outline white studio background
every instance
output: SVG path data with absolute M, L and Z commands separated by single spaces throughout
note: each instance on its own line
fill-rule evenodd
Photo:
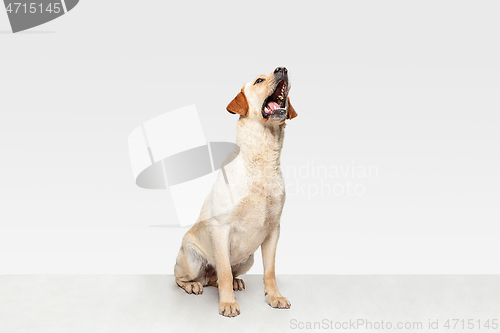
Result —
M 207 141 L 234 141 L 236 118 L 224 109 L 244 83 L 279 66 L 287 66 L 293 87 L 289 98 L 300 116 L 288 123 L 282 162 L 288 186 L 277 258 L 277 274 L 500 273 L 498 239 L 500 171 L 500 84 L 499 3 L 494 1 L 468 2 L 457 1 L 255 2 L 248 3 L 220 2 L 96 1 L 82 0 L 74 10 L 58 19 L 23 33 L 11 34 L 6 12 L 0 10 L 0 203 L 0 273 L 171 273 L 185 228 L 167 227 L 177 223 L 168 191 L 144 190 L 134 185 L 127 148 L 127 135 L 143 122 L 165 112 L 191 104 L 197 105 Z M 258 259 L 250 273 L 262 273 L 261 263 Z

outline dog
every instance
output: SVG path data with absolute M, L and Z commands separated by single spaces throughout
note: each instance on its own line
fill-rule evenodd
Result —
M 233 317 L 241 313 L 233 291 L 246 289 L 243 280 L 236 278 L 250 270 L 254 260 L 254 253 L 260 245 L 263 259 L 265 295 L 268 304 L 274 308 L 290 308 L 291 304 L 278 290 L 275 275 L 275 256 L 280 230 L 280 219 L 285 201 L 285 187 L 280 165 L 280 156 L 284 138 L 285 120 L 294 118 L 298 115 L 291 104 L 288 96 L 290 89 L 287 69 L 279 66 L 269 76 L 261 75 L 244 85 L 241 90 L 226 108 L 231 114 L 238 114 L 236 150 L 229 155 L 219 172 L 217 180 L 202 206 L 199 219 L 184 236 L 174 269 L 175 283 L 189 294 L 201 295 L 204 286 L 216 286 L 219 291 L 219 313 L 224 316 Z

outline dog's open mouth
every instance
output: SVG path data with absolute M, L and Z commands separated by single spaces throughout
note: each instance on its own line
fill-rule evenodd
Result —
M 287 82 L 284 80 L 280 80 L 277 85 L 273 93 L 266 98 L 263 105 L 262 110 L 262 114 L 264 118 L 268 118 L 268 117 L 277 113 L 287 113 L 285 108 L 286 104 L 287 90 Z

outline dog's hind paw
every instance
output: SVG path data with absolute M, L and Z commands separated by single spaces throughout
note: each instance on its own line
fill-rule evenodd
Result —
M 184 289 L 188 294 L 194 294 L 199 295 L 203 293 L 203 287 L 201 283 L 199 282 L 184 282 L 182 286 L 181 284 L 180 287 Z
M 241 279 L 234 278 L 233 281 L 233 289 L 236 291 L 240 291 L 244 289 L 245 289 L 245 284 L 243 280 Z
M 274 297 L 266 296 L 267 301 L 270 306 L 274 308 L 287 309 L 288 309 L 291 307 L 291 303 L 288 301 L 286 297 L 281 296 L 277 297 Z

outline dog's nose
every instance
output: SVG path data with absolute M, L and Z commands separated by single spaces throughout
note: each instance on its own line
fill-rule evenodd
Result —
M 274 72 L 274 73 L 278 73 L 280 72 L 284 74 L 287 74 L 288 71 L 287 70 L 285 67 L 277 67 Z

